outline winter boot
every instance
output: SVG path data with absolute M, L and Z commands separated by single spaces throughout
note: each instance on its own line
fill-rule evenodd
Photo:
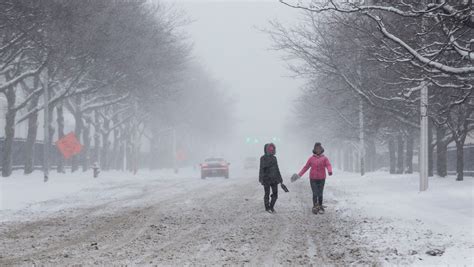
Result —
M 275 205 L 277 200 L 277 196 L 272 194 L 271 200 L 269 206 L 272 211 L 273 209 L 273 208 Z
M 264 202 L 265 210 L 268 212 L 270 209 L 270 204 L 269 199 L 264 197 Z
M 320 205 L 319 208 L 319 212 L 320 214 L 324 214 L 325 212 L 324 206 L 322 205 Z
M 313 214 L 318 214 L 319 210 L 320 209 L 318 204 L 315 204 L 312 209 Z

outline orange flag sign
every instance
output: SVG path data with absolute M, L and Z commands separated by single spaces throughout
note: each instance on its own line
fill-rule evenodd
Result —
M 56 143 L 56 145 L 66 160 L 73 156 L 81 152 L 82 146 L 76 137 L 76 135 L 72 132 L 59 139 Z

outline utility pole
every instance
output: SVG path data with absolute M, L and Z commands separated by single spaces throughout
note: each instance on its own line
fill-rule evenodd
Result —
M 365 162 L 364 158 L 365 156 L 364 123 L 363 105 L 363 101 L 362 97 L 359 97 L 359 146 L 358 153 L 360 168 L 360 173 L 362 177 L 365 173 Z M 358 37 L 355 42 L 358 44 L 357 63 L 357 75 L 360 87 L 364 86 L 363 85 L 362 80 L 363 80 L 362 73 L 362 66 L 363 62 L 362 57 L 362 45 Z
M 44 130 L 43 153 L 43 158 L 44 178 L 44 182 L 47 182 L 49 178 L 49 143 L 50 137 L 49 139 L 50 134 L 49 129 L 49 115 L 50 117 L 49 110 L 49 80 L 48 69 L 46 68 L 45 72 L 43 85 L 44 87 Z
M 360 169 L 361 176 L 365 175 L 365 145 L 364 124 L 363 103 L 363 101 L 361 97 L 359 97 L 359 142 L 360 140 L 359 149 Z
M 426 191 L 428 188 L 428 167 L 429 169 L 428 162 L 429 145 L 428 142 L 428 85 L 426 81 L 422 81 L 420 85 L 421 86 L 420 91 L 420 147 L 419 158 L 420 188 L 420 192 Z M 427 28 L 427 22 L 425 17 L 421 17 L 421 24 L 422 32 L 426 32 Z M 428 4 L 428 0 L 423 0 L 421 3 Z M 424 44 L 425 42 L 424 36 L 423 38 Z
M 420 143 L 419 162 L 420 172 L 419 170 L 420 176 L 420 191 L 426 191 L 428 188 L 428 145 L 429 147 L 428 140 L 428 116 L 427 112 L 428 102 L 428 87 L 426 81 L 421 82 L 420 101 L 420 111 L 421 115 L 420 122 Z

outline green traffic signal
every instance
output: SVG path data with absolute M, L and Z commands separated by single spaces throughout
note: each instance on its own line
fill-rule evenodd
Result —
M 246 141 L 247 144 L 253 143 L 257 144 L 255 143 L 259 143 L 259 140 L 256 138 L 248 137 L 247 136 Z

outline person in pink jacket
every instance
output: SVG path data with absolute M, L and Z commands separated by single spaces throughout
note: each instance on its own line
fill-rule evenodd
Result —
M 331 177 L 332 173 L 332 167 L 330 163 L 328 158 L 324 155 L 323 156 L 324 150 L 320 142 L 314 144 L 313 155 L 310 157 L 305 165 L 298 174 L 294 174 L 291 180 L 294 181 L 298 179 L 304 175 L 309 168 L 311 173 L 309 175 L 311 188 L 313 193 L 313 213 L 324 213 L 323 200 L 323 192 L 325 183 L 326 175 L 326 170 Z

